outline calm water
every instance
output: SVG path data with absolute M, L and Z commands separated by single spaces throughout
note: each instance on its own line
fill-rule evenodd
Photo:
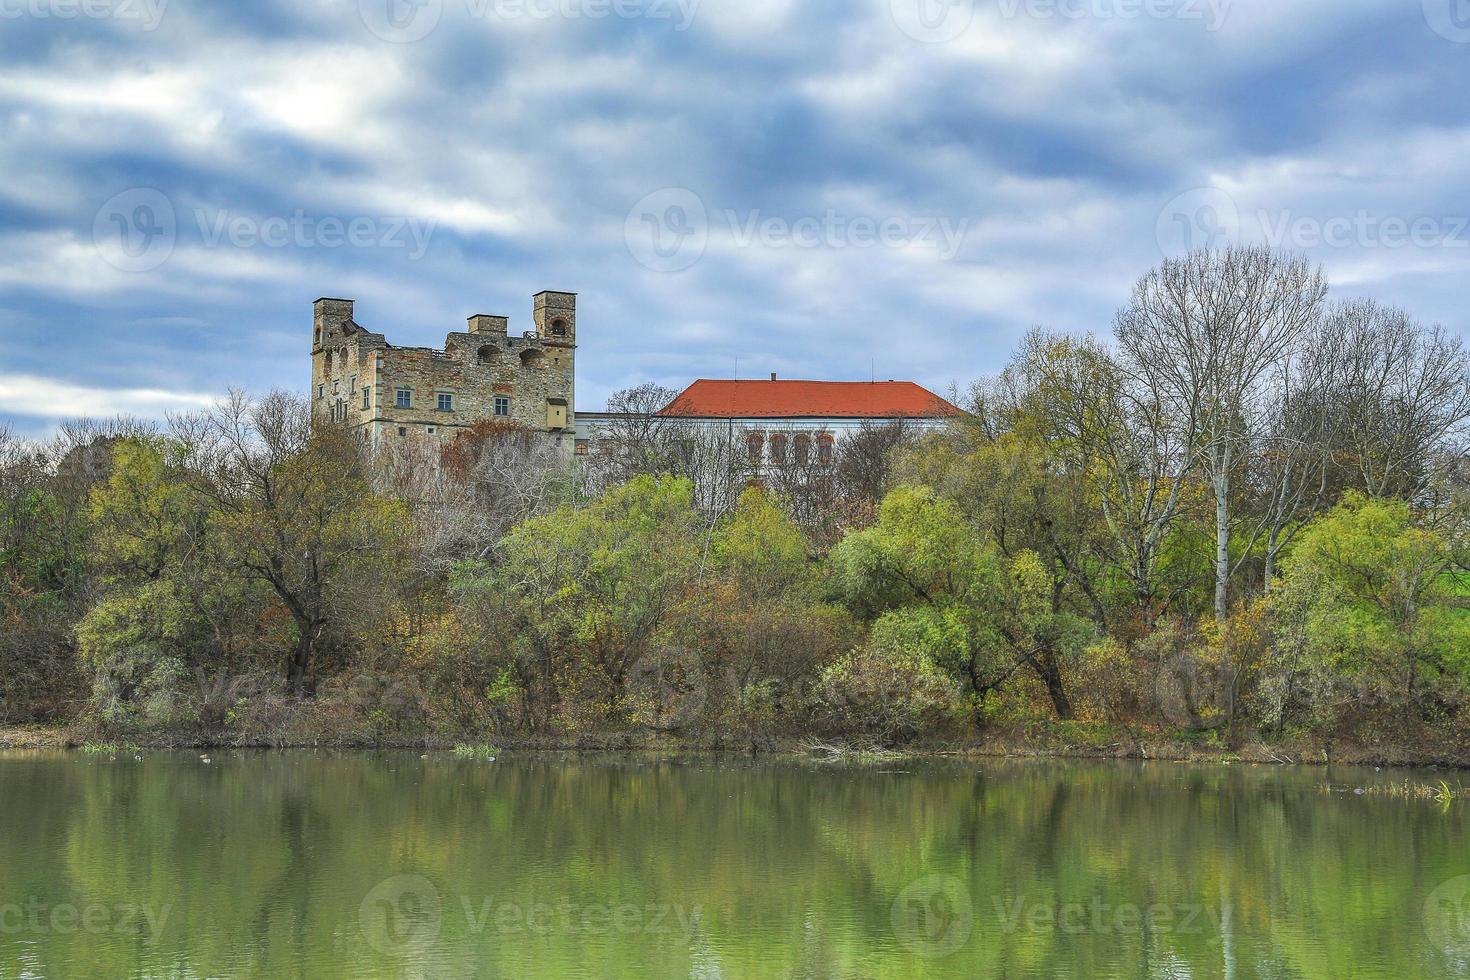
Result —
M 148 756 L 0 755 L 0 977 L 852 977 L 1470 977 L 1470 866 L 1470 802 L 1439 806 L 1352 793 L 1352 788 L 1404 774 L 1148 764 L 982 763 L 833 768 L 793 764 L 540 757 L 471 764 L 440 755 L 297 753 Z

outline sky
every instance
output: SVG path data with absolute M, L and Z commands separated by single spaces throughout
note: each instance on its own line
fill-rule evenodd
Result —
M 1002 368 L 1020 336 L 1033 327 L 1105 335 L 1135 280 L 1170 254 L 1241 240 L 1305 252 L 1324 267 L 1336 297 L 1372 296 L 1464 334 L 1470 240 L 1470 0 L 219 0 L 0 0 L 0 426 L 42 435 L 67 416 L 162 415 L 203 405 L 228 389 L 307 388 L 312 301 L 320 295 L 356 299 L 356 322 L 400 345 L 439 345 L 473 313 L 509 314 L 512 332 L 531 329 L 531 295 L 545 288 L 579 293 L 578 406 L 599 409 L 610 392 L 651 380 L 677 390 L 697 378 L 911 379 L 942 393 Z

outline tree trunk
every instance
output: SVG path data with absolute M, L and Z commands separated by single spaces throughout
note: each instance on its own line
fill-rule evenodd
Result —
M 1216 450 L 1214 454 L 1215 470 L 1212 481 L 1216 500 L 1216 558 L 1214 612 L 1217 621 L 1223 621 L 1228 613 L 1228 581 L 1230 572 L 1228 499 L 1230 478 L 1231 450 L 1226 446 Z
M 298 621 L 298 638 L 289 663 L 288 674 L 289 687 L 292 694 L 298 697 L 315 695 L 315 660 L 316 650 L 322 627 L 309 621 Z
M 1071 721 L 1074 717 L 1074 710 L 1066 693 L 1060 671 L 1054 659 L 1049 656 L 1044 660 L 1037 662 L 1036 671 L 1045 685 L 1058 717 L 1061 721 Z

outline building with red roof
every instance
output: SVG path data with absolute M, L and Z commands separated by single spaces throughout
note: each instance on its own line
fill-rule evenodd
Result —
M 696 380 L 651 417 L 694 428 L 687 431 L 714 431 L 727 441 L 740 446 L 757 474 L 769 467 L 825 465 L 834 461 L 834 448 L 843 435 L 881 428 L 937 428 L 963 413 L 949 401 L 915 383 L 903 381 L 851 382 L 780 380 L 774 374 L 767 380 Z M 577 413 L 577 453 L 586 454 L 592 446 L 611 452 L 622 415 Z
M 865 382 L 841 382 L 779 379 L 773 374 L 769 380 L 720 380 L 700 379 L 691 384 L 658 414 L 675 418 L 733 420 L 826 420 L 831 422 L 914 420 L 944 420 L 961 414 L 953 404 L 915 383 L 903 381 Z

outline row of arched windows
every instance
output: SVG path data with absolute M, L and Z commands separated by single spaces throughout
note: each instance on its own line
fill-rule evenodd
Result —
M 831 434 L 821 433 L 814 437 L 807 433 L 799 433 L 790 438 L 784 433 L 775 433 L 767 437 L 763 432 L 752 432 L 746 437 L 750 464 L 759 466 L 765 459 L 767 446 L 769 450 L 769 461 L 772 465 L 783 466 L 793 463 L 798 466 L 808 465 L 812 460 L 812 451 L 814 443 L 816 448 L 816 462 L 820 465 L 830 465 L 833 459 L 834 441 Z

